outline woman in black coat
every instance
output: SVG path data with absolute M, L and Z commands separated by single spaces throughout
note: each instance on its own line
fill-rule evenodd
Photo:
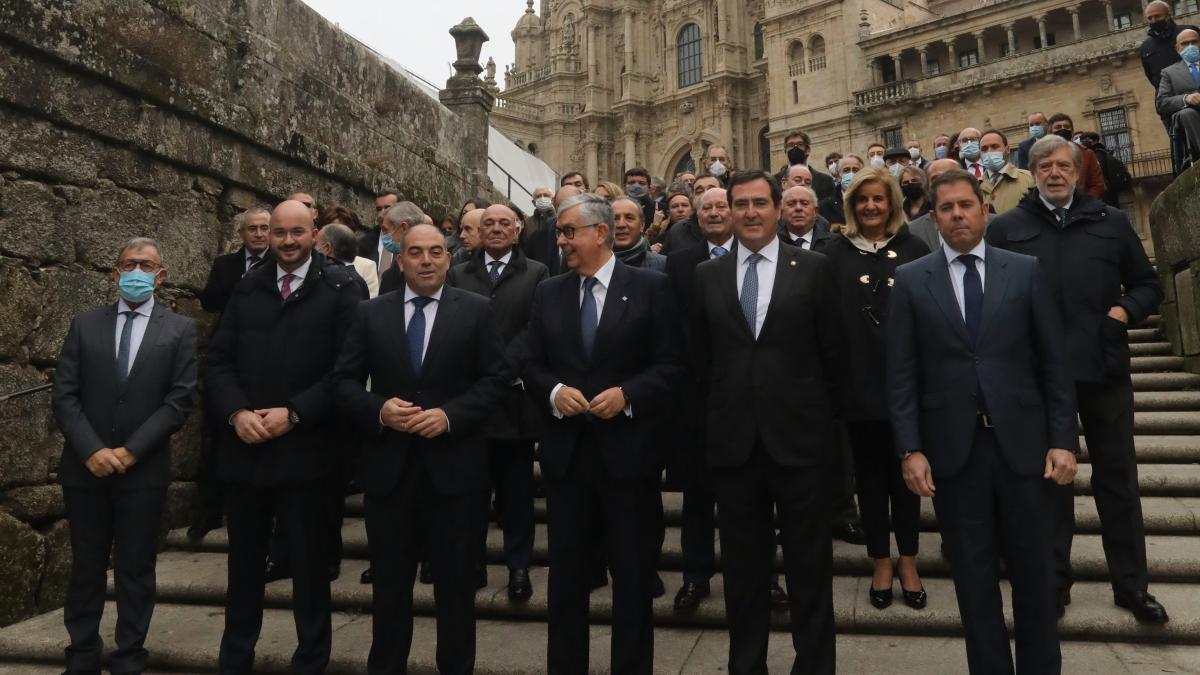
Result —
M 874 561 L 874 574 L 869 596 L 872 604 L 881 610 L 892 603 L 894 570 L 890 554 L 889 530 L 894 529 L 900 556 L 898 570 L 905 603 L 918 610 L 925 606 L 926 598 L 916 567 L 920 501 L 904 484 L 888 418 L 885 381 L 886 328 L 888 301 L 896 267 L 930 253 L 925 243 L 908 233 L 902 210 L 902 198 L 898 182 L 883 168 L 867 167 L 856 173 L 844 197 L 846 222 L 840 236 L 836 236 L 822 252 L 832 259 L 838 286 L 845 343 L 846 378 L 844 416 L 853 451 L 856 473 L 856 486 L 869 555 Z

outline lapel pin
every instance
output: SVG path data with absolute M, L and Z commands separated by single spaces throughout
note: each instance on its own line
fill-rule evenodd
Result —
M 627 303 L 628 299 L 627 296 L 622 296 L 622 301 L 626 301 Z
M 894 259 L 898 257 L 897 251 L 893 250 L 888 250 L 886 254 L 886 256 L 890 259 Z
M 865 274 L 859 277 L 859 281 L 860 283 L 865 285 L 870 283 L 870 279 L 869 275 Z
M 797 264 L 798 263 L 794 260 L 791 260 L 790 262 L 790 266 L 795 267 Z

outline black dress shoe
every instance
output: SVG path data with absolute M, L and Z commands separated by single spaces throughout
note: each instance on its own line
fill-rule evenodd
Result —
M 660 575 L 656 573 L 652 585 L 652 598 L 658 598 L 665 595 L 665 586 Z
M 507 591 L 508 597 L 511 602 L 518 603 L 522 603 L 530 599 L 532 592 L 532 587 L 527 569 L 510 570 Z
M 485 566 L 481 566 L 476 569 L 476 590 L 486 588 L 488 582 L 487 579 L 487 570 Z
M 858 545 L 866 545 L 866 535 L 860 523 L 857 519 L 845 519 L 836 524 L 832 532 L 833 537 L 840 539 L 848 543 Z
M 1130 610 L 1138 621 L 1143 623 L 1162 624 L 1169 621 L 1169 617 L 1163 605 L 1157 601 L 1155 597 L 1146 591 L 1127 593 L 1114 592 L 1114 601 L 1117 606 Z
M 913 609 L 920 610 L 925 608 L 927 603 L 927 592 L 922 588 L 917 591 L 910 591 L 902 589 L 902 594 L 905 605 Z
M 212 530 L 223 528 L 222 516 L 218 515 L 203 517 L 189 527 L 186 533 L 188 539 L 192 544 L 199 543 Z
M 269 558 L 265 565 L 264 576 L 264 582 L 268 583 L 279 580 L 291 578 L 293 576 L 289 565 L 277 563 Z
M 868 594 L 871 605 L 880 610 L 887 608 L 892 604 L 894 597 L 893 589 L 890 587 L 881 591 L 869 586 Z
M 1069 587 L 1064 589 L 1059 589 L 1056 594 L 1056 605 L 1057 617 L 1061 618 L 1065 615 L 1066 607 L 1071 604 L 1071 592 Z
M 433 576 L 430 564 L 424 561 L 420 564 L 418 578 L 419 582 L 423 584 L 429 585 L 433 583 Z
M 674 601 L 674 610 L 676 614 L 685 615 L 689 615 L 695 611 L 703 598 L 708 597 L 711 593 L 710 585 L 702 585 L 692 582 L 685 582 L 676 595 Z
M 373 584 L 373 575 L 371 567 L 368 567 L 361 573 L 360 578 L 360 584 L 369 585 Z
M 781 587 L 777 581 L 773 581 L 770 586 L 770 604 L 773 610 L 784 611 L 790 609 L 790 600 L 785 590 Z

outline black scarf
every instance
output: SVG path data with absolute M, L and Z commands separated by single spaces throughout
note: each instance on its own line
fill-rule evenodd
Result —
M 649 250 L 649 244 L 645 237 L 641 237 L 636 243 L 625 249 L 614 249 L 614 253 L 623 264 L 641 268 Z

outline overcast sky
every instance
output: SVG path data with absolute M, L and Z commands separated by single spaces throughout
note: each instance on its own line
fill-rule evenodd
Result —
M 443 87 L 451 72 L 450 64 L 456 59 L 454 41 L 447 31 L 469 15 L 485 30 L 491 40 L 483 45 L 480 65 L 485 65 L 489 56 L 495 59 L 500 87 L 505 65 L 512 63 L 514 51 L 510 33 L 525 10 L 525 0 L 302 0 L 308 5 L 345 31 L 379 52 L 395 60 L 439 88 Z

